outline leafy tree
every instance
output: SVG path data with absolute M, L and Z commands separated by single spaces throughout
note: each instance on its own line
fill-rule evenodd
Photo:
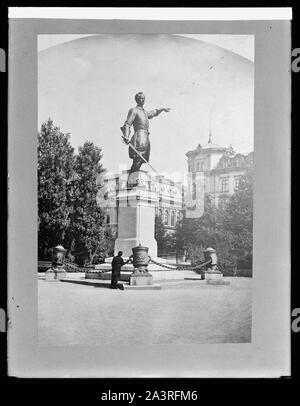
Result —
M 75 160 L 76 184 L 73 196 L 73 208 L 70 234 L 71 240 L 70 244 L 75 253 L 81 252 L 79 256 L 86 258 L 91 264 L 96 256 L 107 256 L 110 251 L 113 237 L 110 230 L 103 225 L 104 215 L 103 210 L 96 204 L 96 197 L 98 190 L 96 180 L 99 174 L 104 172 L 101 162 L 101 149 L 93 144 L 92 142 L 86 141 L 83 146 L 79 148 L 78 154 Z
M 158 250 L 161 253 L 168 253 L 172 252 L 176 249 L 175 242 L 175 237 L 173 233 L 167 231 L 163 222 L 161 216 L 157 215 L 155 217 L 155 238 L 157 242 Z
M 41 125 L 41 130 L 38 136 L 38 211 L 39 231 L 38 236 L 39 258 L 48 258 L 50 249 L 59 243 L 63 243 L 70 224 L 70 217 L 72 194 L 72 186 L 74 175 L 74 163 L 75 161 L 74 150 L 69 141 L 70 135 L 62 133 L 59 128 L 53 125 L 53 121 L 50 118 Z
M 175 234 L 172 232 L 168 232 L 167 230 L 165 237 L 165 251 L 168 253 L 174 253 L 175 250 L 176 252 L 176 241 Z
M 205 196 L 205 210 L 203 216 L 200 218 L 194 219 L 183 217 L 176 225 L 175 233 L 176 239 L 176 244 L 177 250 L 187 249 L 190 253 L 192 251 L 197 252 L 199 247 L 202 252 L 204 247 L 211 246 L 215 244 L 215 240 L 216 228 L 218 213 L 217 209 L 214 206 L 210 195 Z
M 232 264 L 236 261 L 230 251 L 234 248 L 243 248 L 248 254 L 252 254 L 252 238 L 253 216 L 253 173 L 250 172 L 240 178 L 239 187 L 233 195 L 224 199 L 217 209 L 214 205 L 211 198 L 208 194 L 205 199 L 205 210 L 203 216 L 197 219 L 184 218 L 177 223 L 175 234 L 177 250 L 186 249 L 189 256 L 193 263 L 196 263 L 203 260 L 203 250 L 209 246 L 214 247 L 217 251 L 219 261 L 224 264 Z
M 158 250 L 160 252 L 164 252 L 165 248 L 165 238 L 166 232 L 161 216 L 157 215 L 155 215 L 155 238 L 157 242 Z
M 223 222 L 225 230 L 233 234 L 235 247 L 244 249 L 248 254 L 252 254 L 253 232 L 253 171 L 250 171 L 240 178 L 238 189 L 236 191 L 231 197 L 224 211 L 224 215 Z
M 41 125 L 41 130 L 38 136 L 38 217 L 39 231 L 38 235 L 40 259 L 49 259 L 51 248 L 59 243 L 63 244 L 68 250 L 69 260 L 86 261 L 91 262 L 108 254 L 112 248 L 114 236 L 111 230 L 102 225 L 104 216 L 102 210 L 96 205 L 96 197 L 98 189 L 96 178 L 103 170 L 101 163 L 101 149 L 90 142 L 85 142 L 76 155 L 69 141 L 71 135 L 62 133 L 58 127 L 54 126 L 52 120 L 50 119 Z

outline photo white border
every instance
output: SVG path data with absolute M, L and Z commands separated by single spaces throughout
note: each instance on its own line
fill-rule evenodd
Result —
M 10 23 L 9 52 L 9 108 L 8 168 L 9 172 L 8 293 L 9 324 L 8 329 L 9 375 L 21 377 L 212 377 L 277 377 L 290 374 L 290 163 L 290 115 L 291 111 L 290 56 L 291 39 L 289 21 L 128 21 L 116 21 L 12 19 Z M 255 34 L 255 124 L 254 147 L 255 155 L 253 297 L 253 323 L 251 344 L 152 345 L 148 346 L 96 346 L 42 347 L 37 345 L 37 175 L 36 171 L 37 151 L 37 34 L 49 33 L 174 33 Z
M 32 18 L 75 19 L 102 19 L 145 20 L 192 20 L 194 21 L 199 20 L 214 21 L 223 20 L 292 20 L 292 7 L 228 7 L 220 8 L 216 7 L 212 8 L 198 7 L 9 7 L 9 18 Z

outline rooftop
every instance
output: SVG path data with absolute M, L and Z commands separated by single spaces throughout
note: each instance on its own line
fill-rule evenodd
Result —
M 208 151 L 206 150 L 213 151 L 218 151 L 225 152 L 230 148 L 222 146 L 221 146 L 213 142 L 212 139 L 211 133 L 210 132 L 208 143 L 205 144 L 201 146 L 201 144 L 199 143 L 195 150 L 188 151 L 186 154 L 188 157 L 192 155 L 200 153 L 203 151 Z

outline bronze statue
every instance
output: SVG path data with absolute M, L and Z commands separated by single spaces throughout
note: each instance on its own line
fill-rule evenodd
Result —
M 138 172 L 142 164 L 149 161 L 150 153 L 149 126 L 149 120 L 157 116 L 162 112 L 169 112 L 171 108 L 160 108 L 146 112 L 143 107 L 145 100 L 145 96 L 141 91 L 135 95 L 136 107 L 131 108 L 128 113 L 126 121 L 121 129 L 123 134 L 123 139 L 126 144 L 129 144 L 129 156 L 133 161 L 132 165 L 129 172 L 129 177 L 134 172 Z M 130 139 L 130 128 L 133 124 L 134 133 Z

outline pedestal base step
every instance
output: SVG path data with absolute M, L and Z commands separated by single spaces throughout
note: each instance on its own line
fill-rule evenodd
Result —
M 204 273 L 204 276 L 207 284 L 212 285 L 229 285 L 230 283 L 230 281 L 226 280 L 224 280 L 223 275 L 221 272 L 215 271 L 209 271 Z
M 127 282 L 118 281 L 118 288 L 122 290 L 159 290 L 164 289 L 170 287 L 191 286 L 195 285 L 204 287 L 208 285 L 228 285 L 231 283 L 227 280 L 201 280 L 199 277 L 194 279 L 176 280 L 170 281 L 170 280 L 159 283 L 154 283 L 151 285 L 131 285 Z M 63 278 L 59 280 L 44 280 L 47 281 L 52 281 L 72 283 L 96 287 L 109 289 L 111 284 L 110 280 L 88 279 L 82 278 Z
M 90 280 L 83 278 L 65 278 L 60 280 L 61 282 L 65 282 L 78 284 L 105 288 L 110 288 L 111 282 L 110 284 L 110 280 L 102 280 L 96 279 Z M 159 284 L 145 285 L 140 285 L 130 286 L 128 282 L 118 282 L 118 289 L 123 290 L 157 290 L 161 289 L 161 285 Z
M 197 278 L 189 278 L 182 280 L 166 280 L 159 283 L 154 282 L 152 285 L 131 285 L 127 282 L 118 281 L 118 287 L 123 290 L 149 290 L 153 289 L 154 290 L 163 289 L 168 287 L 185 286 L 194 285 L 195 283 L 199 286 L 206 286 L 206 281 L 196 277 Z M 91 279 L 79 278 L 66 278 L 61 280 L 61 282 L 66 282 L 80 284 L 90 286 L 106 288 L 110 288 L 110 280 Z
M 59 281 L 64 282 L 65 282 L 78 284 L 90 286 L 99 287 L 109 288 L 111 284 L 110 280 L 88 280 L 84 278 L 64 278 Z M 118 283 L 119 286 L 123 285 L 123 283 Z
M 207 280 L 219 280 L 223 279 L 223 274 L 221 272 L 215 271 L 206 271 L 208 272 L 204 272 L 204 278 Z
M 187 275 L 186 271 L 169 271 L 165 270 L 159 271 L 153 270 L 149 270 L 149 272 L 152 276 L 154 282 L 158 282 L 170 280 L 184 280 L 186 275 Z M 85 277 L 86 279 L 101 280 L 111 280 L 111 271 L 105 272 L 94 271 L 92 272 L 86 272 Z M 132 274 L 133 268 L 129 271 L 125 270 L 125 271 L 121 270 L 121 281 L 129 282 Z M 189 273 L 194 276 L 199 276 L 190 271 Z
M 230 281 L 222 279 L 209 279 L 205 281 L 207 282 L 206 283 L 210 285 L 230 285 Z
M 143 274 L 144 273 L 132 273 L 130 277 L 130 283 L 129 281 L 130 286 L 146 286 L 153 285 L 153 278 L 151 274 L 147 273 Z
M 163 287 L 159 284 L 145 285 L 129 285 L 125 283 L 124 285 L 123 283 L 124 290 L 161 290 L 162 288 Z
M 66 272 L 64 269 L 58 270 L 60 271 L 55 271 L 51 268 L 45 272 L 45 280 L 50 281 L 58 281 L 62 279 L 62 278 L 66 278 Z

